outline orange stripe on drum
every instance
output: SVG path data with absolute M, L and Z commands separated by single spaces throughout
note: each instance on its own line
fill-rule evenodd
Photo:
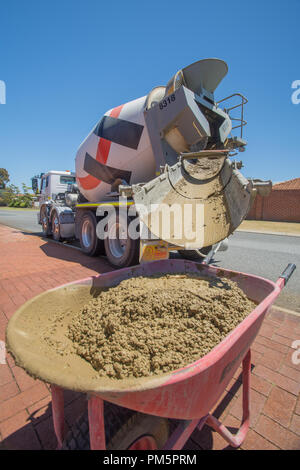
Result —
M 109 115 L 112 117 L 117 118 L 118 118 L 122 109 L 124 105 L 121 105 L 117 107 L 112 110 Z
M 103 164 L 106 164 L 111 146 L 111 142 L 104 138 L 100 138 L 98 144 L 96 156 L 96 161 L 97 161 Z M 96 188 L 101 182 L 100 180 L 91 175 L 81 178 L 77 177 L 78 182 L 84 189 L 89 190 Z M 122 109 L 124 105 L 120 105 L 112 110 L 109 115 L 110 117 L 118 118 Z

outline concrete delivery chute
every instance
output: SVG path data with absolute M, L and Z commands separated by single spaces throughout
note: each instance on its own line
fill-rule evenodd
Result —
M 238 227 L 247 214 L 257 191 L 267 194 L 272 184 L 245 178 L 239 171 L 240 166 L 229 158 L 236 152 L 245 150 L 246 142 L 242 137 L 243 128 L 246 123 L 244 119 L 244 106 L 247 101 L 240 93 L 221 100 L 218 105 L 213 93 L 227 72 L 227 63 L 218 59 L 203 59 L 178 71 L 166 85 L 156 87 L 146 96 L 109 110 L 100 120 L 78 149 L 75 162 L 76 173 L 68 175 L 77 182 L 64 187 L 61 181 L 69 173 L 50 172 L 42 176 L 39 222 L 42 224 L 44 235 L 52 235 L 57 240 L 75 237 L 79 238 L 82 250 L 89 255 L 105 254 L 114 266 L 123 267 L 142 261 L 168 257 L 169 250 L 176 249 L 185 257 L 203 259 L 207 254 L 210 258 L 222 241 Z M 99 214 L 99 210 L 119 206 L 120 196 L 127 199 L 127 206 L 135 210 L 142 230 L 138 239 L 133 239 L 128 232 L 128 225 L 134 217 L 121 211 L 113 214 L 116 237 L 110 238 L 111 231 L 104 226 L 103 234 L 95 229 L 103 216 Z M 241 135 L 231 135 L 233 129 Z M 232 99 L 239 99 L 231 104 Z

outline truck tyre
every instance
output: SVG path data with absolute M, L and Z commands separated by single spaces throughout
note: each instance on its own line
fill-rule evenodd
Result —
M 117 450 L 142 449 L 147 450 L 162 449 L 166 442 L 169 436 L 169 424 L 167 419 L 143 414 L 112 404 L 108 402 L 104 402 L 104 417 L 106 445 L 107 450 Z M 86 411 L 76 422 L 66 437 L 62 447 L 63 450 L 90 450 L 88 414 Z
M 139 260 L 139 255 L 140 241 L 139 236 L 136 240 L 129 237 L 128 230 L 129 224 L 133 219 L 127 216 L 127 214 L 119 213 L 115 215 L 113 213 L 111 217 L 115 217 L 115 220 L 112 222 L 109 220 L 105 228 L 106 236 L 104 240 L 104 247 L 107 258 L 110 264 L 115 267 L 122 268 L 138 264 Z M 121 233 L 126 238 L 120 238 Z M 114 234 L 115 232 L 117 236 L 115 238 Z
M 202 248 L 199 250 L 178 250 L 178 252 L 182 257 L 182 258 L 195 261 L 199 261 L 199 262 L 203 261 L 212 248 L 212 246 L 208 246 L 203 248 Z
M 80 230 L 79 234 L 81 249 L 83 252 L 89 256 L 97 256 L 102 252 L 103 248 L 103 241 L 98 238 L 96 233 L 97 221 L 95 214 L 90 211 L 84 214 L 81 218 Z
M 55 210 L 51 216 L 51 220 L 52 236 L 55 241 L 59 241 L 62 239 L 60 229 L 59 217 L 57 212 Z
M 48 216 L 47 211 L 47 207 L 43 205 L 40 211 L 40 219 L 42 227 L 42 232 L 44 237 L 49 237 L 50 233 L 51 235 L 51 230 Z

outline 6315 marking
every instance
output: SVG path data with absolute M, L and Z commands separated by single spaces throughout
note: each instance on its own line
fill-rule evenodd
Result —
M 170 104 L 170 103 L 175 101 L 175 99 L 176 99 L 174 94 L 171 95 L 162 100 L 159 104 L 159 108 L 162 110 Z

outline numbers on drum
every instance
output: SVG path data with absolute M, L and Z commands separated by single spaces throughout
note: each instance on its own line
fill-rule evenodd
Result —
M 170 103 L 175 101 L 175 99 L 176 99 L 174 94 L 171 95 L 162 100 L 159 104 L 159 108 L 162 110 L 167 107 Z

